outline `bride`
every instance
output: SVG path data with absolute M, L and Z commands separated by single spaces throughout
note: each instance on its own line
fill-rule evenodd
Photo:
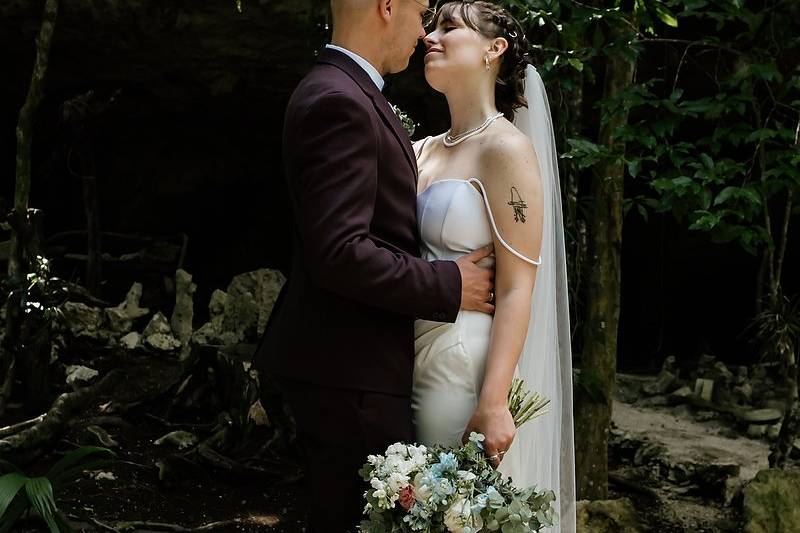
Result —
M 444 134 L 424 139 L 414 144 L 419 166 L 418 216 L 424 259 L 450 261 L 493 242 L 496 272 L 493 316 L 462 310 L 454 324 L 420 320 L 415 323 L 415 361 L 412 403 L 417 440 L 426 444 L 458 445 L 473 431 L 484 433 L 486 456 L 519 487 L 533 486 L 556 491 L 560 525 L 549 531 L 575 532 L 571 364 L 563 229 L 557 162 L 547 97 L 539 75 L 527 60 L 528 43 L 519 24 L 506 10 L 485 1 L 446 2 L 437 12 L 432 32 L 426 36 L 425 76 L 429 84 L 447 97 L 452 127 Z M 524 379 L 529 388 L 551 399 L 548 413 L 516 430 L 506 399 L 514 375 Z

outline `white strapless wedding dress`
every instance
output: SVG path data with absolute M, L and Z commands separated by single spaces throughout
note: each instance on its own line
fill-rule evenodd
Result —
M 412 398 L 412 409 L 417 440 L 421 444 L 459 446 L 463 433 L 478 403 L 489 349 L 493 317 L 484 313 L 461 310 L 454 324 L 420 320 L 415 321 L 415 359 Z M 541 260 L 533 260 L 522 255 L 507 244 L 497 232 L 484 188 L 478 179 L 439 179 L 432 182 L 417 198 L 418 220 L 422 244 L 422 258 L 429 260 L 452 260 L 492 243 L 494 230 L 500 243 L 523 260 L 538 265 Z M 532 484 L 541 489 L 555 489 L 557 494 L 558 460 L 552 461 L 552 452 L 558 457 L 557 443 L 548 435 L 538 435 L 527 439 L 525 446 L 532 446 L 543 455 L 537 458 L 535 468 L 526 469 L 527 476 L 533 470 L 535 477 L 520 479 L 521 465 L 520 439 L 518 435 L 498 469 L 522 488 Z M 552 398 L 557 380 L 544 369 L 536 383 L 528 383 L 528 387 Z M 536 435 L 537 419 L 527 423 L 525 429 Z M 544 530 L 550 533 L 561 532 L 560 526 Z

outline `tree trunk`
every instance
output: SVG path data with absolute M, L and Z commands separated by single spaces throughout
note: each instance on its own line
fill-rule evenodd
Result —
M 621 237 L 623 210 L 623 187 L 625 168 L 623 158 L 619 157 L 598 165 L 592 187 L 594 211 L 588 232 L 589 256 L 587 260 L 588 273 L 586 318 L 583 328 L 583 345 L 581 371 L 581 386 L 577 387 L 575 420 L 576 430 L 576 469 L 578 498 L 583 499 L 606 499 L 608 495 L 608 467 L 607 444 L 615 385 L 618 325 L 620 304 L 621 256 Z M 632 83 L 635 63 L 619 56 L 609 56 L 605 74 L 604 100 L 613 99 Z M 615 115 L 600 128 L 599 143 L 617 154 L 624 154 L 625 146 L 614 138 L 615 132 L 628 121 L 627 111 Z
M 27 272 L 30 259 L 25 252 L 31 249 L 31 245 L 37 246 L 34 223 L 32 223 L 28 207 L 31 187 L 33 130 L 36 113 L 43 96 L 43 88 L 58 9 L 59 0 L 46 0 L 41 27 L 36 40 L 36 52 L 35 63 L 28 92 L 19 116 L 16 131 L 17 146 L 14 206 L 11 216 L 12 233 L 11 238 L 11 251 L 8 264 L 8 277 L 18 277 Z M 19 339 L 22 317 L 16 302 L 10 298 L 7 305 L 6 332 L 0 356 L 0 375 L 4 376 L 4 385 L 0 391 L 0 416 L 4 413 L 7 400 L 11 393 L 16 345 Z

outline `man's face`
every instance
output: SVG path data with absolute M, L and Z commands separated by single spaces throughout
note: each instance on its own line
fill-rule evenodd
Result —
M 387 63 L 388 73 L 395 73 L 406 69 L 419 40 L 425 37 L 425 29 L 424 25 L 428 20 L 432 11 L 429 7 L 429 0 L 395 0 L 390 41 L 387 57 Z

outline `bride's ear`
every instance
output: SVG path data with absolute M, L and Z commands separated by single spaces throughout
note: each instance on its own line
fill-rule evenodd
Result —
M 497 37 L 492 40 L 489 48 L 487 52 L 489 56 L 492 60 L 497 59 L 508 49 L 509 45 L 508 41 L 502 37 Z

